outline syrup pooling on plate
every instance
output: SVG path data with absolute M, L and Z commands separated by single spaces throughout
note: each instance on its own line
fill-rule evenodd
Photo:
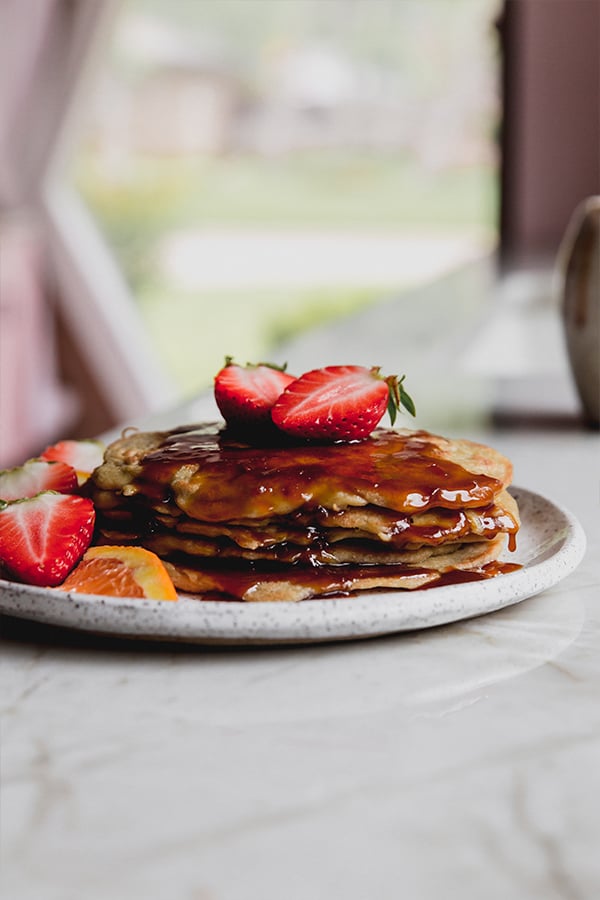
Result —
M 492 503 L 501 483 L 490 475 L 470 473 L 457 463 L 442 458 L 438 449 L 425 432 L 402 433 L 381 428 L 365 441 L 322 445 L 280 443 L 269 446 L 253 446 L 233 440 L 213 425 L 190 430 L 178 429 L 166 434 L 159 448 L 151 452 L 143 459 L 142 470 L 135 483 L 144 494 L 155 493 L 160 485 L 169 484 L 178 506 L 190 515 L 210 521 L 225 521 L 235 518 L 262 518 L 275 514 L 284 515 L 305 506 L 331 508 L 372 503 L 398 512 L 411 513 L 437 507 L 453 509 L 484 506 Z M 179 495 L 174 472 L 185 466 L 185 493 Z
M 364 567 L 353 565 L 306 567 L 297 567 L 293 574 L 294 585 L 298 595 L 305 594 L 301 599 L 313 597 L 331 599 L 349 596 L 368 575 L 375 581 L 397 577 L 403 574 L 413 579 L 413 588 L 421 589 L 488 580 L 500 574 L 508 574 L 522 568 L 518 564 L 495 561 L 477 569 L 468 571 L 453 569 L 443 573 L 434 573 L 423 567 L 406 568 L 397 566 L 374 566 Z M 270 566 L 230 567 L 226 569 L 206 563 L 202 568 L 205 586 L 203 592 L 204 599 L 223 601 L 241 600 L 248 601 L 269 599 L 270 588 L 277 590 L 282 580 L 287 582 L 290 577 L 289 570 L 278 570 Z

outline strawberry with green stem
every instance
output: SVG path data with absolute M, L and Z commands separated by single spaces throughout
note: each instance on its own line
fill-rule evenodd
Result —
M 412 415 L 416 414 L 414 403 L 404 387 L 404 376 L 381 376 L 379 367 L 366 368 L 361 366 L 330 366 L 309 371 L 288 385 L 270 411 L 274 425 L 286 433 L 300 439 L 333 442 L 362 440 L 369 436 L 381 420 L 387 409 L 393 425 L 398 411 L 402 406 Z
M 270 363 L 247 364 L 244 366 L 234 363 L 232 357 L 226 357 L 225 365 L 216 375 L 214 381 L 214 394 L 217 405 L 228 426 L 234 430 L 245 431 L 256 429 L 272 428 L 271 415 L 271 408 L 286 387 L 296 379 L 285 371 L 286 365 L 280 367 Z

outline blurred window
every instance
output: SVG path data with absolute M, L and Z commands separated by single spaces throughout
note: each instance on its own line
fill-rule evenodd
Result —
M 119 14 L 106 64 L 101 68 L 74 163 L 75 182 L 100 223 L 139 304 L 158 356 L 186 394 L 205 386 L 227 353 L 242 361 L 270 356 L 279 342 L 296 331 L 426 280 L 490 252 L 497 240 L 498 55 L 494 23 L 500 10 L 500 0 L 179 0 L 129 0 Z

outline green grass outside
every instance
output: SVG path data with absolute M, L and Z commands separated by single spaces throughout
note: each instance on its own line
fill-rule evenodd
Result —
M 157 239 L 162 233 L 177 228 L 261 226 L 283 228 L 364 228 L 383 229 L 422 226 L 441 228 L 477 227 L 489 233 L 495 229 L 497 190 L 494 169 L 485 166 L 447 170 L 426 171 L 407 156 L 376 157 L 367 155 L 305 154 L 268 161 L 253 157 L 174 159 L 140 159 L 120 177 L 111 179 L 93 156 L 83 157 L 76 173 L 77 184 L 101 221 L 117 253 L 125 257 L 136 245 Z
M 155 251 L 162 236 L 175 231 L 214 227 L 245 228 L 368 230 L 434 229 L 479 231 L 489 237 L 495 231 L 496 179 L 493 169 L 484 167 L 426 173 L 407 156 L 383 158 L 366 155 L 304 154 L 266 162 L 255 157 L 187 160 L 157 159 L 136 160 L 134 168 L 111 180 L 93 156 L 82 157 L 76 176 L 77 185 L 95 213 L 134 291 L 159 357 L 185 395 L 207 385 L 227 353 L 242 360 L 268 357 L 270 349 L 280 340 L 309 327 L 354 310 L 381 297 L 383 286 L 312 289 L 183 292 L 166 283 L 157 265 Z
M 189 395 L 209 385 L 213 376 L 223 363 L 225 355 L 230 355 L 240 362 L 267 360 L 282 364 L 285 360 L 272 358 L 275 346 L 291 336 L 334 317 L 354 311 L 379 298 L 382 292 L 376 288 L 360 290 L 350 288 L 303 290 L 222 291 L 195 293 L 176 293 L 155 287 L 147 291 L 140 299 L 143 315 L 161 363 L 172 376 L 184 395 Z

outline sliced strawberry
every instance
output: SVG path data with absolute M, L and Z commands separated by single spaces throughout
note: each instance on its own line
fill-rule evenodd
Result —
M 332 441 L 348 441 L 365 439 L 372 432 L 388 409 L 392 424 L 401 405 L 414 415 L 414 404 L 402 385 L 404 378 L 399 379 L 395 376 L 381 377 L 378 366 L 370 369 L 360 366 L 331 366 L 309 371 L 289 385 L 274 405 L 272 411 L 272 419 L 276 426 L 288 434 L 307 440 Z
M 12 576 L 26 583 L 41 586 L 55 586 L 61 583 L 81 558 L 91 542 L 94 528 L 95 514 L 91 500 L 74 495 L 61 494 L 48 491 L 34 497 L 0 504 L 0 562 Z
M 66 494 L 76 492 L 78 488 L 78 481 L 77 474 L 71 466 L 63 462 L 52 462 L 40 459 L 31 459 L 21 466 L 12 469 L 0 471 L 0 500 L 11 501 L 31 497 L 43 491 L 50 490 Z
M 41 455 L 42 459 L 53 461 L 62 461 L 73 467 L 77 473 L 79 484 L 83 484 L 94 470 L 103 462 L 104 445 L 100 441 L 94 440 L 63 440 L 46 448 Z
M 272 426 L 270 415 L 271 408 L 286 387 L 296 379 L 285 372 L 285 367 L 279 367 L 266 363 L 239 365 L 232 362 L 231 358 L 227 356 L 225 365 L 215 377 L 214 390 L 215 400 L 222 415 L 230 428 L 243 429 L 254 427 L 262 428 Z

